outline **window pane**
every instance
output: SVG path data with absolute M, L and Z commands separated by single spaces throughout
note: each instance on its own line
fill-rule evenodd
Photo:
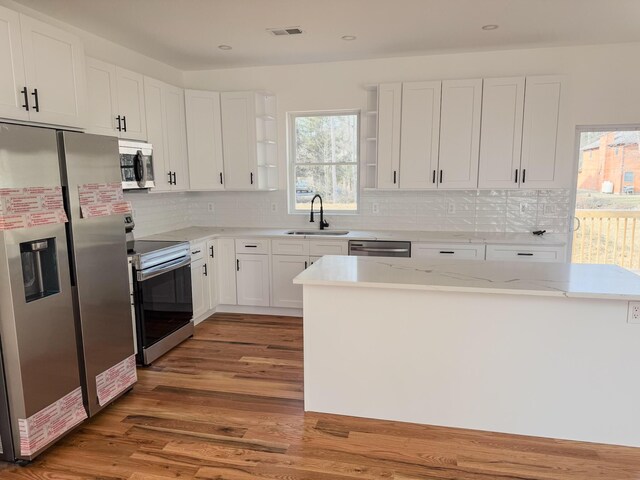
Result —
M 320 194 L 323 200 L 324 210 L 352 211 L 357 210 L 357 165 L 296 165 L 295 170 L 296 185 L 295 200 L 295 210 L 302 211 L 309 211 L 311 200 L 315 194 Z M 316 202 L 316 208 L 319 208 L 319 202 Z
M 358 150 L 358 140 L 357 115 L 309 116 L 295 118 L 295 163 L 338 163 L 357 162 Z

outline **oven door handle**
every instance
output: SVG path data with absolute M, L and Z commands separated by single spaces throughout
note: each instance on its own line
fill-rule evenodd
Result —
M 190 264 L 191 260 L 190 255 L 182 258 L 141 271 L 137 271 L 137 281 L 141 282 L 169 272 L 180 268 Z

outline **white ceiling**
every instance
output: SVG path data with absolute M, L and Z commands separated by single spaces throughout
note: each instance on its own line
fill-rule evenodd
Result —
M 193 70 L 255 65 L 289 64 L 373 58 L 431 53 L 529 47 L 630 42 L 640 41 L 640 0 L 169 0 L 16 0 L 22 4 L 183 70 Z M 266 28 L 299 26 L 306 32 L 301 36 L 271 37 Z M 487 24 L 500 24 L 499 30 L 483 31 L 481 27 Z M 348 42 L 340 39 L 344 35 L 356 35 L 358 40 Z M 216 47 L 221 44 L 232 45 L 232 51 L 222 51 Z

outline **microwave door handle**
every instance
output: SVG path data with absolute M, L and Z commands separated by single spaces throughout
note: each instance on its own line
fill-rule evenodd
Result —
M 191 260 L 190 255 L 182 258 L 169 262 L 153 267 L 146 269 L 143 271 L 137 271 L 137 281 L 141 282 L 158 276 L 183 267 L 190 264 Z
M 138 150 L 134 157 L 134 167 L 135 179 L 140 187 L 144 187 L 146 183 L 147 179 L 147 168 L 146 163 L 142 154 L 142 151 Z

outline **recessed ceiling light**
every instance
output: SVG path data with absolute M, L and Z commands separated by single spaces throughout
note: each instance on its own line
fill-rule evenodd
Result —
M 340 38 L 346 41 L 351 41 L 356 40 L 357 37 L 353 35 L 345 35 Z
M 221 50 L 232 50 L 232 47 L 228 45 L 222 44 L 217 47 Z
M 495 24 L 489 24 L 487 25 L 482 26 L 482 27 L 483 30 L 488 31 L 495 30 L 499 28 L 499 26 Z

